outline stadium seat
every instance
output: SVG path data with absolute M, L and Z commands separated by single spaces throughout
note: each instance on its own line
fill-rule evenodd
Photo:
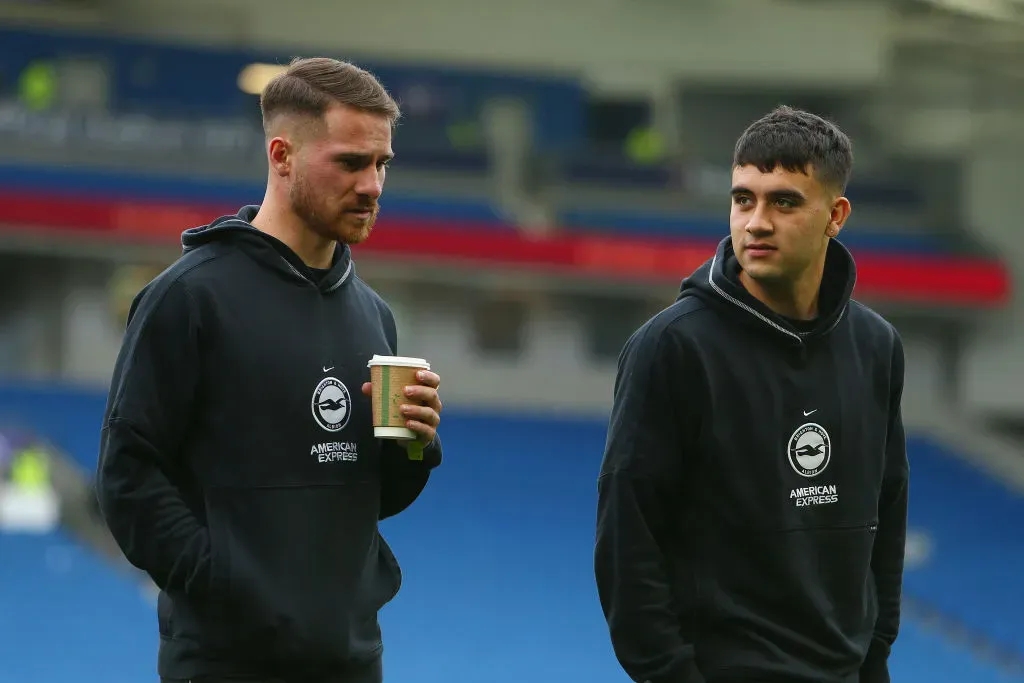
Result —
M 109 683 L 113 681 L 154 681 L 157 640 L 155 607 L 136 581 L 114 570 L 112 566 L 62 532 L 43 534 L 11 534 L 0 531 L 0 647 L 4 654 L 0 661 L 0 680 L 40 683 Z
M 601 420 L 495 416 L 452 409 L 445 416 L 446 465 L 436 472 L 421 498 L 406 513 L 385 521 L 381 529 L 403 565 L 402 592 L 380 615 L 386 641 L 385 668 L 392 679 L 430 683 L 469 679 L 503 683 L 585 680 L 595 683 L 626 683 L 610 648 L 593 581 L 592 552 L 596 478 L 605 436 Z M 145 680 L 151 675 L 156 644 L 154 610 L 133 582 L 60 533 L 43 537 L 0 535 L 0 641 L 31 655 L 0 666 L 1 677 L 47 683 L 74 681 Z M 1024 549 L 1011 521 L 1022 517 L 1022 500 L 925 439 L 910 438 L 913 479 L 911 526 L 930 540 L 931 553 L 906 573 L 907 597 L 931 606 L 981 640 L 1020 648 L 1024 594 L 1016 575 L 1024 564 Z M 104 406 L 101 394 L 8 388 L 0 392 L 0 414 L 43 431 L 87 469 L 95 466 L 96 429 Z M 943 632 L 925 628 L 909 613 L 893 660 L 894 683 L 1009 683 L 1012 679 Z M 47 659 L 45 639 L 60 640 L 66 656 Z

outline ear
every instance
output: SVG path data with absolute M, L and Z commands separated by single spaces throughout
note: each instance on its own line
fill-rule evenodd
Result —
M 845 224 L 852 210 L 851 202 L 845 197 L 840 195 L 833 203 L 826 232 L 827 236 L 831 238 L 837 237 Z
M 279 176 L 286 176 L 290 173 L 294 160 L 295 149 L 293 145 L 287 138 L 281 136 L 277 136 L 269 140 L 267 148 L 267 152 L 269 168 L 271 172 Z

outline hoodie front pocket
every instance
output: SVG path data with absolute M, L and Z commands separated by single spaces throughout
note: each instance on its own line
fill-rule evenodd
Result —
M 754 532 L 731 529 L 708 536 L 708 562 L 703 580 L 707 583 L 707 598 L 702 604 L 708 627 L 724 643 L 732 643 L 741 651 L 758 652 L 761 643 L 768 642 L 795 657 L 804 659 L 835 658 L 834 665 L 842 665 L 857 653 L 858 644 L 870 636 L 877 613 L 875 589 L 870 565 L 875 535 L 875 524 L 867 524 Z
M 220 487 L 207 490 L 213 542 L 217 546 L 216 579 L 223 586 L 232 609 L 244 621 L 252 637 L 267 641 L 267 647 L 275 653 L 315 653 L 326 657 L 344 653 L 350 645 L 354 617 L 373 617 L 382 597 L 394 595 L 396 578 L 387 566 L 387 554 L 380 546 L 377 525 L 379 486 L 369 482 L 344 485 L 247 487 Z

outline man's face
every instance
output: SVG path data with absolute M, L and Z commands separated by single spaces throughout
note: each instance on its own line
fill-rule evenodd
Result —
M 750 278 L 768 288 L 795 283 L 823 263 L 831 228 L 837 234 L 849 212 L 849 203 L 844 197 L 837 197 L 820 182 L 811 167 L 806 173 L 792 172 L 777 166 L 771 173 L 763 173 L 755 166 L 740 166 L 733 169 L 730 226 L 732 244 L 740 265 Z
M 391 145 L 391 125 L 387 117 L 336 104 L 327 110 L 321 125 L 311 127 L 295 150 L 290 171 L 289 196 L 293 211 L 312 230 L 321 236 L 349 244 L 357 244 L 367 239 L 374 225 L 379 209 L 378 201 L 383 189 L 387 165 L 393 156 Z

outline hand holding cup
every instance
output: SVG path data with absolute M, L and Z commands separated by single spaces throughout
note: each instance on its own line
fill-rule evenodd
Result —
M 424 359 L 395 356 L 374 355 L 368 364 L 371 371 L 371 381 L 363 384 L 361 391 L 372 399 L 372 406 L 374 433 L 376 437 L 408 441 L 418 440 L 425 445 L 433 441 L 439 424 L 442 405 L 438 392 L 440 377 L 430 370 L 430 364 Z

